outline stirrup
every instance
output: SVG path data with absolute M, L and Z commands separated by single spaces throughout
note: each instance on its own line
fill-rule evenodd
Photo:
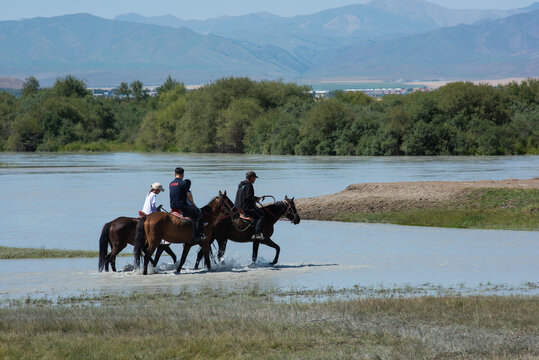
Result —
M 262 234 L 254 234 L 251 239 L 254 240 L 264 240 L 264 235 Z

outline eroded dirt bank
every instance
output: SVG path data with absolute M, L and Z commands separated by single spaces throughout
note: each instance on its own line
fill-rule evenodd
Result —
M 335 194 L 296 200 L 297 209 L 303 219 L 330 220 L 343 213 L 385 213 L 437 207 L 450 202 L 457 202 L 466 200 L 467 195 L 476 189 L 502 188 L 521 189 L 539 189 L 539 179 L 528 179 L 530 180 L 474 181 L 440 181 L 418 182 L 380 183 L 366 183 L 349 185 L 345 190 Z

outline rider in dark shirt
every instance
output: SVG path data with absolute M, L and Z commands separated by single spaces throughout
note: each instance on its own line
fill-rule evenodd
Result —
M 192 219 L 193 227 L 193 241 L 198 241 L 201 239 L 205 238 L 202 227 L 203 227 L 202 214 L 201 210 L 195 206 L 190 190 L 190 184 L 183 180 L 184 174 L 184 169 L 180 167 L 175 169 L 175 179 L 169 184 L 170 198 L 170 207 L 172 211 L 181 211 L 184 215 L 189 217 Z
M 262 233 L 265 219 L 265 211 L 257 206 L 256 202 L 260 199 L 254 195 L 254 189 L 253 185 L 258 177 L 254 171 L 248 171 L 246 174 L 246 179 L 239 184 L 235 200 L 235 207 L 248 216 L 252 217 L 256 223 L 255 228 L 255 233 L 252 238 L 254 240 L 263 240 L 264 238 Z

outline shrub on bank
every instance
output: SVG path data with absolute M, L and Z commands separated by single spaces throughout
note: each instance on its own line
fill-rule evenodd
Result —
M 386 96 L 378 102 L 364 94 L 337 92 L 331 99 L 313 99 L 308 87 L 279 81 L 253 81 L 247 78 L 226 78 L 188 92 L 182 84 L 170 78 L 160 87 L 156 98 L 149 97 L 141 90 L 142 83 L 134 81 L 130 88 L 125 82 L 115 98 L 95 99 L 86 91 L 84 82 L 69 76 L 58 80 L 51 89 L 41 89 L 35 84 L 20 98 L 0 92 L 0 150 L 29 151 L 114 151 L 116 147 L 103 144 L 123 144 L 122 150 L 205 152 L 316 155 L 503 155 L 539 153 L 539 79 L 532 79 L 499 87 L 460 82 L 448 84 L 433 92 Z

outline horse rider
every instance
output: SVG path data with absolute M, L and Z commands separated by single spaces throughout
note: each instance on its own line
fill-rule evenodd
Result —
M 169 187 L 170 205 L 171 211 L 181 212 L 185 216 L 192 218 L 193 232 L 193 241 L 199 241 L 206 238 L 203 232 L 203 222 L 202 220 L 203 216 L 201 211 L 195 204 L 191 193 L 189 184 L 183 179 L 184 175 L 184 169 L 178 166 L 175 170 L 175 179 L 170 183 Z
M 254 171 L 248 171 L 246 174 L 246 179 L 239 183 L 234 205 L 242 213 L 250 217 L 252 217 L 255 222 L 255 232 L 251 239 L 256 240 L 264 240 L 264 237 L 262 233 L 265 217 L 265 211 L 261 208 L 257 207 L 256 203 L 261 198 L 254 196 L 254 189 L 253 185 L 258 177 Z
M 139 212 L 139 216 L 146 216 L 154 212 L 161 211 L 162 205 L 156 206 L 156 196 L 161 192 L 165 191 L 163 187 L 160 183 L 156 182 L 151 185 L 151 188 L 145 199 L 143 209 Z M 161 252 L 164 251 L 169 254 L 172 258 L 175 263 L 176 259 L 176 256 L 170 247 L 170 243 L 162 239 L 160 244 L 162 248 Z M 159 256 L 155 257 L 159 259 Z
M 163 187 L 160 183 L 156 182 L 151 185 L 151 188 L 145 199 L 144 205 L 142 211 L 143 215 L 148 215 L 154 212 L 159 210 L 163 206 L 156 207 L 156 197 L 160 192 L 164 192 L 164 188 Z

